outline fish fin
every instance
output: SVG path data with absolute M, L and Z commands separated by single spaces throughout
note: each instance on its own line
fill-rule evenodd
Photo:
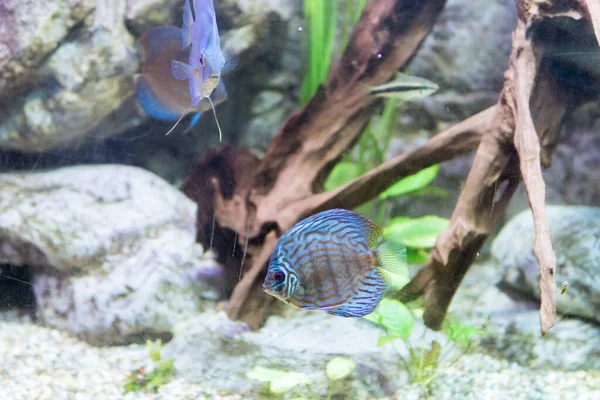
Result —
M 146 31 L 138 41 L 138 45 L 141 47 L 140 58 L 144 61 L 154 57 L 164 52 L 166 47 L 173 47 L 177 46 L 177 50 L 182 50 L 179 48 L 182 32 L 181 34 L 181 29 L 171 26 L 159 26 Z
M 152 89 L 146 78 L 143 75 L 136 78 L 136 92 L 140 104 L 146 113 L 156 119 L 164 121 L 172 121 L 177 119 L 180 114 L 175 111 L 162 101 Z
M 171 129 L 164 135 L 167 136 L 176 128 L 176 127 L 181 121 L 186 114 L 187 116 L 188 111 L 198 103 L 199 99 L 200 98 L 195 98 L 189 105 L 182 114 Z
M 361 279 L 359 284 L 353 294 L 354 295 L 342 305 L 338 307 L 326 310 L 329 314 L 344 317 L 362 317 L 373 312 L 385 294 L 389 285 L 382 271 L 376 268 L 371 268 L 369 272 Z
M 362 215 L 362 214 L 344 209 L 339 208 L 337 209 L 332 209 L 318 213 L 304 220 L 303 224 L 297 224 L 289 230 L 293 233 L 295 229 L 300 229 L 308 223 L 312 223 L 318 221 L 331 221 L 336 223 L 347 223 L 355 229 L 362 235 L 366 237 L 370 248 L 373 249 L 379 244 L 383 232 L 381 227 Z
M 202 114 L 202 112 L 198 112 L 194 114 L 190 122 L 190 125 L 185 130 L 182 134 L 183 135 L 185 135 L 190 132 L 192 128 L 196 125 L 200 118 Z
M 239 56 L 234 50 L 232 46 L 226 46 L 223 50 L 223 55 L 225 62 L 221 70 L 221 74 L 226 74 L 230 72 L 238 66 L 239 60 Z
M 175 79 L 180 80 L 191 80 L 194 72 L 193 67 L 183 62 L 175 60 L 172 60 L 171 67 L 172 65 L 172 74 Z
M 213 102 L 212 101 L 210 97 L 207 98 L 210 104 L 213 111 L 214 116 L 215 120 L 219 133 L 219 142 L 222 142 L 222 131 L 217 117 Z
M 200 118 L 202 114 L 203 113 L 199 112 L 195 114 L 194 115 L 191 120 L 189 128 L 191 128 L 196 125 Z
M 377 268 L 381 269 L 384 277 L 386 280 L 389 278 L 385 272 L 403 276 L 408 276 L 407 255 L 406 247 L 401 243 L 391 240 L 383 240 L 374 251 L 378 262 Z
M 191 43 L 192 39 L 192 32 L 191 30 L 193 21 L 190 3 L 189 4 L 189 0 L 186 0 L 184 6 L 183 21 L 181 33 L 182 45 L 183 49 L 187 48 Z

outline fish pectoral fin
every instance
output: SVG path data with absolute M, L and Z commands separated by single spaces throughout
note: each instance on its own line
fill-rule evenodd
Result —
M 408 276 L 407 251 L 405 246 L 397 241 L 389 240 L 383 240 L 377 247 L 374 252 L 376 255 L 378 262 L 377 267 L 386 272 L 389 272 L 397 275 L 409 277 Z
M 193 75 L 193 67 L 183 62 L 175 60 L 172 60 L 171 66 L 172 68 L 172 74 L 174 78 L 178 80 L 182 80 L 191 79 Z
M 221 74 L 226 74 L 236 68 L 239 62 L 239 58 L 238 55 L 231 46 L 228 46 L 223 49 L 223 55 L 225 62 L 221 70 Z

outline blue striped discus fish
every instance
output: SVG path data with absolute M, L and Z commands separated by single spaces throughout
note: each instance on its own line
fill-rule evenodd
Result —
M 389 277 L 388 271 L 397 274 L 407 274 L 406 247 L 395 242 L 382 240 L 382 229 L 377 225 L 360 214 L 342 209 L 334 209 L 316 214 L 297 223 L 280 238 L 272 254 L 263 286 L 265 291 L 296 308 L 311 310 L 325 310 L 331 314 L 346 317 L 361 317 L 372 312 L 383 297 L 388 287 Z

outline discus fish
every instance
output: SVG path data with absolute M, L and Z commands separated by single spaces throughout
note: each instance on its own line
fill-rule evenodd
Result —
M 176 122 L 167 135 L 177 126 L 183 117 L 189 113 L 195 113 L 189 127 L 194 126 L 202 112 L 212 108 L 221 139 L 221 130 L 213 107 L 227 99 L 227 92 L 221 80 L 221 75 L 232 70 L 236 64 L 236 57 L 229 53 L 227 63 L 221 49 L 216 17 L 212 0 L 194 0 L 194 18 L 189 0 L 185 1 L 183 18 L 183 28 L 164 26 L 151 29 L 142 36 L 139 41 L 141 49 L 142 75 L 136 82 L 136 89 L 141 105 L 148 114 L 160 120 Z
M 397 242 L 382 240 L 382 229 L 377 225 L 358 213 L 341 209 L 334 209 L 316 214 L 299 222 L 281 236 L 272 254 L 263 286 L 266 292 L 296 308 L 311 310 L 324 310 L 330 314 L 346 317 L 361 317 L 372 312 L 383 297 L 389 285 L 390 273 L 408 275 L 406 259 L 406 248 Z

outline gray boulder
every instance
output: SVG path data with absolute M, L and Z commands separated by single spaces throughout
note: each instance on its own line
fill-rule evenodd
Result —
M 195 241 L 195 204 L 180 192 L 155 175 L 138 168 L 113 165 L 99 165 L 65 168 L 54 171 L 25 174 L 0 174 L 0 263 L 30 268 L 37 315 L 43 324 L 67 331 L 96 344 L 116 344 L 139 340 L 141 335 L 170 337 L 172 326 L 178 322 L 196 315 L 203 307 L 202 297 L 217 298 L 219 294 L 199 278 L 219 274 L 219 268 Z
M 15 96 L 8 107 L 1 112 L 8 116 L 0 121 L 0 148 L 29 152 L 39 152 L 71 143 L 75 140 L 87 136 L 105 137 L 119 133 L 142 122 L 135 108 L 117 121 L 113 118 L 134 94 L 133 75 L 138 70 L 138 63 L 133 46 L 135 40 L 124 27 L 125 4 L 123 0 L 113 4 L 98 8 L 94 14 L 89 15 L 71 37 L 63 41 L 40 65 L 36 65 L 30 73 L 35 75 L 32 89 L 21 96 Z
M 138 103 L 134 91 L 134 75 L 139 72 L 139 62 L 136 52 L 135 40 L 147 29 L 160 25 L 181 25 L 183 1 L 170 4 L 155 0 L 98 0 L 94 1 L 50 0 L 42 8 L 31 2 L 9 2 L 0 6 L 0 15 L 9 14 L 10 18 L 0 20 L 0 37 L 18 37 L 11 42 L 0 40 L 0 99 L 4 90 L 12 96 L 9 103 L 4 101 L 0 123 L 0 148 L 30 153 L 37 153 L 57 148 L 78 145 L 92 140 L 102 140 L 131 130 L 150 120 Z M 282 37 L 272 31 L 273 21 L 290 19 L 295 2 L 230 0 L 216 3 L 216 11 L 221 23 L 222 45 L 243 54 L 237 71 L 247 65 L 257 68 L 254 61 L 267 46 L 257 46 L 273 37 Z M 230 131 L 234 126 L 246 124 L 239 122 L 240 115 L 237 104 L 220 107 L 220 119 L 224 121 L 224 131 Z M 231 75 L 225 78 L 231 100 L 239 96 L 235 89 L 238 84 L 231 81 Z M 164 133 L 166 124 L 156 123 L 158 131 Z M 18 26 L 24 33 L 15 35 L 13 25 Z M 49 10 L 59 10 L 53 14 Z M 47 30 L 51 34 L 43 36 Z
M 548 224 L 556 259 L 556 281 L 559 292 L 557 296 L 557 309 L 560 313 L 588 318 L 600 322 L 600 208 L 577 206 L 547 206 Z M 538 263 L 534 253 L 535 236 L 531 211 L 525 211 L 512 218 L 497 236 L 492 245 L 492 255 L 503 271 L 505 283 L 517 290 L 539 300 L 539 276 Z M 564 294 L 559 295 L 563 281 L 568 281 L 568 289 Z
M 357 366 L 350 376 L 335 385 L 336 391 L 352 395 L 351 399 L 375 399 L 393 393 L 409 382 L 409 377 L 398 354 L 408 357 L 406 348 L 400 340 L 381 347 L 377 346 L 378 338 L 387 334 L 373 323 L 360 319 L 335 317 L 322 312 L 308 312 L 286 308 L 285 316 L 271 316 L 260 331 L 252 332 L 243 324 L 228 320 L 223 312 L 217 313 L 210 311 L 191 320 L 183 322 L 176 327 L 174 339 L 164 348 L 165 359 L 174 359 L 178 373 L 190 382 L 210 382 L 215 389 L 249 394 L 252 399 L 257 397 L 265 382 L 250 380 L 245 374 L 258 366 L 283 371 L 304 373 L 310 381 L 310 390 L 316 396 L 326 397 L 328 386 L 325 370 L 326 363 L 339 354 L 353 359 Z M 416 348 L 421 345 L 430 344 L 433 339 L 445 344 L 444 334 L 427 330 L 421 325 L 415 325 L 411 343 Z M 301 393 L 305 388 L 299 387 Z
M 480 341 L 479 351 L 495 357 L 518 363 L 525 367 L 547 371 L 549 367 L 561 370 L 600 370 L 600 326 L 595 323 L 568 316 L 561 316 L 554 327 L 543 338 L 540 333 L 539 316 L 539 302 L 514 290 L 501 282 L 502 277 L 496 263 L 485 261 L 481 263 L 475 263 L 465 277 L 450 306 L 450 313 L 455 315 L 461 322 L 483 328 L 487 333 Z
M 514 0 L 488 0 L 477 2 L 466 0 L 449 0 L 439 18 L 432 32 L 425 40 L 422 47 L 410 64 L 408 70 L 412 74 L 432 80 L 440 86 L 440 90 L 433 95 L 414 104 L 422 105 L 427 113 L 436 120 L 447 121 L 461 120 L 496 103 L 498 94 L 503 84 L 503 74 L 508 65 L 508 57 L 511 51 L 512 33 L 516 26 L 517 18 Z
M 42 4 L 36 1 L 28 0 L 4 0 L 0 4 L 0 98 L 11 95 L 18 86 L 31 83 L 35 69 L 47 55 L 53 51 L 75 25 L 79 23 L 94 10 L 95 0 L 59 0 L 47 1 Z

